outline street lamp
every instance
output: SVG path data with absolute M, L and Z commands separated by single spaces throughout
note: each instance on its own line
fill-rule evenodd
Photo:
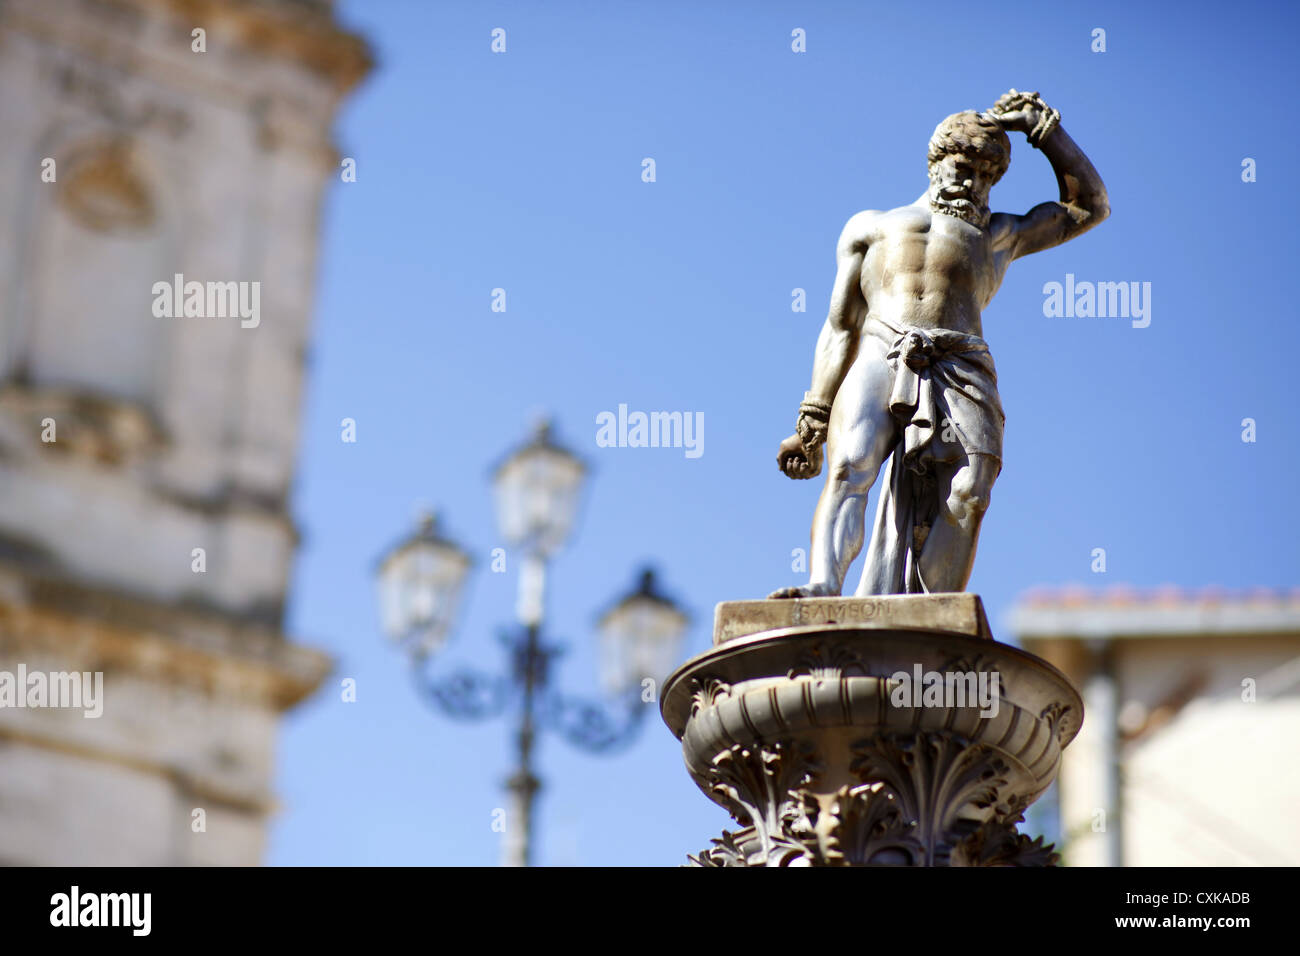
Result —
M 550 686 L 551 663 L 565 648 L 542 638 L 547 562 L 560 550 L 572 531 L 586 468 L 580 460 L 555 441 L 549 422 L 541 424 L 530 441 L 510 454 L 494 473 L 493 483 L 501 535 L 519 557 L 518 623 L 500 632 L 510 663 L 504 675 L 464 669 L 442 677 L 430 673 L 429 661 L 447 643 L 471 562 L 466 552 L 439 532 L 435 518 L 427 515 L 416 532 L 381 559 L 378 574 L 381 617 L 386 634 L 409 653 L 419 690 L 430 703 L 453 718 L 476 720 L 495 716 L 517 704 L 517 767 L 505 783 L 512 802 L 506 822 L 505 865 L 526 866 L 531 862 L 533 809 L 540 781 L 533 771 L 533 747 L 538 731 L 553 730 L 577 746 L 600 753 L 630 742 L 647 708 L 641 697 L 645 681 L 661 682 L 678 659 L 681 640 L 690 621 L 684 611 L 658 591 L 653 571 L 642 570 L 639 585 L 601 616 L 599 624 L 602 700 L 585 700 L 564 695 Z
M 554 442 L 550 422 L 543 420 L 533 438 L 506 458 L 496 470 L 493 480 L 498 522 L 502 536 L 522 557 L 517 615 L 524 626 L 540 624 L 544 608 L 545 564 L 562 546 L 573 528 L 581 486 L 586 470 L 581 460 Z

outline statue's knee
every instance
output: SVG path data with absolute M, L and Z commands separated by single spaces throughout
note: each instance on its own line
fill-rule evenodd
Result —
M 874 473 L 850 461 L 840 459 L 829 463 L 829 477 L 848 494 L 862 493 L 869 490 L 874 480 Z
M 961 525 L 975 525 L 982 519 L 990 504 L 989 492 L 991 488 L 968 484 L 954 485 L 950 491 L 947 503 L 949 514 Z

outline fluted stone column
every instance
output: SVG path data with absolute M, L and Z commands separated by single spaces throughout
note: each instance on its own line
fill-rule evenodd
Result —
M 1081 697 L 1065 677 L 1043 660 L 992 639 L 979 597 L 960 594 L 731 602 L 717 605 L 713 648 L 683 664 L 665 683 L 661 707 L 665 722 L 682 742 L 687 769 L 703 792 L 730 812 L 740 828 L 724 834 L 690 862 L 703 866 L 872 865 L 940 866 L 1051 865 L 1057 861 L 1051 847 L 1017 832 L 1024 811 L 1055 779 L 1063 748 L 1076 736 L 1082 720 Z

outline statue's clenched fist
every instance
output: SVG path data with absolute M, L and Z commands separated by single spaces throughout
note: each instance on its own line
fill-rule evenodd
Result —
M 795 434 L 784 440 L 780 446 L 777 459 L 780 470 L 792 479 L 810 479 L 820 474 L 823 459 L 822 446 L 816 443 L 811 449 L 807 449 L 799 435 Z

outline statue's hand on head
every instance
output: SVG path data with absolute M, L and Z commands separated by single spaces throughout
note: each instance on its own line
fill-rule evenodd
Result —
M 1038 145 L 1042 140 L 1059 122 L 1060 113 L 1049 107 L 1037 92 L 1019 92 L 1013 88 L 1005 94 L 985 114 L 998 123 L 1008 132 L 1017 131 L 1024 133 L 1034 145 Z
M 777 459 L 780 470 L 792 479 L 811 479 L 820 474 L 823 458 L 821 444 L 814 444 L 811 449 L 806 448 L 799 434 L 794 434 L 783 441 L 780 446 Z

